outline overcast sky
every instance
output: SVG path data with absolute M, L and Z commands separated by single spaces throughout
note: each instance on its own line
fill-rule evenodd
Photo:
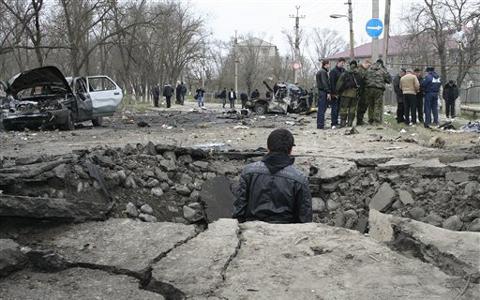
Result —
M 348 0 L 188 0 L 197 14 L 203 15 L 207 23 L 207 28 L 211 31 L 214 38 L 227 41 L 234 35 L 234 31 L 238 30 L 239 34 L 251 33 L 275 44 L 279 47 L 281 53 L 285 54 L 288 48 L 288 44 L 282 32 L 283 29 L 292 29 L 295 21 L 288 16 L 296 13 L 295 6 L 300 5 L 300 14 L 306 17 L 300 20 L 300 27 L 307 32 L 311 31 L 313 27 L 336 29 L 348 42 L 349 36 L 348 22 L 346 18 L 338 19 L 330 19 L 329 14 L 347 14 L 348 6 L 344 4 Z M 365 25 L 372 15 L 372 0 L 353 0 L 353 15 L 356 46 L 371 41 L 365 31 Z M 398 22 L 404 13 L 413 5 L 418 4 L 422 0 L 392 0 L 391 21 L 391 35 L 401 33 L 403 29 Z M 380 0 L 380 19 L 384 20 L 384 0 Z

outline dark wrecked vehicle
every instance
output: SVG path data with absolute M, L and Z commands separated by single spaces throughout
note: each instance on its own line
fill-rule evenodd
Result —
M 308 94 L 302 89 L 295 84 L 285 83 L 276 83 L 272 89 L 266 81 L 262 81 L 266 87 L 268 91 L 265 98 L 260 97 L 255 99 L 251 99 L 246 102 L 246 107 L 252 110 L 258 114 L 275 113 L 285 114 L 286 113 L 298 113 L 307 112 L 309 108 L 308 101 Z
M 6 97 L 3 101 L 2 110 L 2 122 L 4 129 L 10 130 L 58 128 L 64 130 L 73 130 L 75 123 L 91 120 L 94 126 L 99 126 L 102 122 L 102 116 L 112 116 L 123 97 L 122 91 L 115 82 L 106 76 L 98 76 L 70 78 L 70 83 L 57 67 L 47 66 L 26 71 L 16 75 L 6 83 Z

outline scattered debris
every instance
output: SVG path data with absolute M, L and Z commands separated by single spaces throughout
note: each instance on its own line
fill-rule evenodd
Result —
M 474 122 L 470 122 L 461 127 L 460 130 L 464 132 L 469 132 L 480 133 L 480 121 L 476 121 Z

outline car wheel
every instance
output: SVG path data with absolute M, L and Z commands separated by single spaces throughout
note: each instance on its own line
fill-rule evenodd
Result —
M 267 106 L 263 104 L 256 104 L 254 108 L 254 110 L 257 114 L 262 115 L 267 113 Z
M 61 129 L 68 131 L 74 130 L 75 128 L 75 126 L 73 117 L 71 113 L 69 113 L 65 122 L 61 127 L 62 127 Z
M 103 117 L 97 117 L 93 119 L 92 118 L 92 123 L 94 127 L 99 127 L 103 125 Z

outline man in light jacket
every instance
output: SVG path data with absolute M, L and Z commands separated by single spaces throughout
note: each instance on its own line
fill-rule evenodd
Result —
M 416 124 L 417 119 L 416 116 L 416 102 L 417 100 L 416 95 L 420 89 L 420 85 L 417 77 L 414 73 L 412 69 L 408 69 L 407 74 L 403 76 L 400 80 L 400 89 L 402 90 L 404 98 L 404 104 L 405 124 L 410 125 Z

